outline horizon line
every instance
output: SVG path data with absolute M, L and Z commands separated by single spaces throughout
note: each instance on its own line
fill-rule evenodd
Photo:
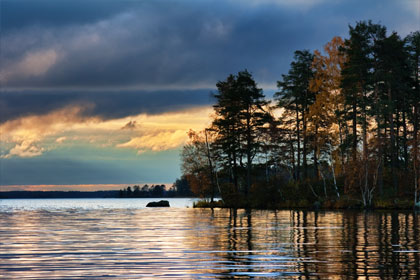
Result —
M 167 183 L 146 182 L 136 183 L 132 183 L 110 184 L 31 184 L 9 185 L 0 185 L 0 192 L 15 191 L 102 191 L 119 190 L 126 187 L 131 186 L 140 185 L 138 186 L 149 185 L 165 185 L 166 188 L 174 183 Z

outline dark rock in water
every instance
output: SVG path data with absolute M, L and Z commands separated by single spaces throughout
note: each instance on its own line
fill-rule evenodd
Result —
M 315 201 L 313 205 L 313 208 L 317 210 L 319 210 L 321 207 L 321 202 L 317 201 Z
M 145 206 L 148 207 L 170 207 L 169 202 L 170 201 L 162 200 L 158 202 L 150 202 Z

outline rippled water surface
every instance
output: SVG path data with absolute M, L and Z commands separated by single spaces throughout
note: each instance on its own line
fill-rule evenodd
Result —
M 243 278 L 266 279 L 270 278 L 295 279 L 420 279 L 420 216 L 412 212 L 346 212 L 276 211 L 215 210 L 186 208 L 192 204 L 192 200 L 180 199 L 170 200 L 171 208 L 145 208 L 146 199 L 101 199 L 29 200 L 0 200 L 0 279 L 160 279 L 165 278 L 188 279 L 224 279 Z

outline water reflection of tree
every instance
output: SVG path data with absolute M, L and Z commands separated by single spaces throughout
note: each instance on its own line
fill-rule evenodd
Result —
M 230 209 L 229 216 L 229 223 L 227 228 L 228 244 L 228 248 L 227 259 L 232 263 L 236 263 L 237 251 L 237 209 Z M 237 272 L 237 269 L 233 269 L 233 272 Z
M 294 211 L 290 213 L 292 217 L 291 228 L 291 240 L 294 245 L 294 251 L 298 258 L 297 269 L 301 274 L 300 279 L 322 279 L 326 277 L 340 277 L 346 279 L 355 279 L 359 278 L 372 279 L 419 279 L 420 275 L 419 248 L 419 238 L 418 217 L 411 213 L 403 213 L 339 212 L 318 213 L 314 212 Z M 333 229 L 335 220 L 340 221 L 336 224 L 339 228 Z
M 308 241 L 307 222 L 307 218 L 306 211 L 294 211 L 293 214 L 294 220 L 293 218 L 294 223 L 293 225 L 295 230 L 293 231 L 295 234 L 294 238 L 293 238 L 296 249 L 296 252 L 299 259 L 297 261 L 297 269 L 302 272 L 304 277 L 309 277 L 309 273 L 308 264 L 307 260 L 309 259 L 308 252 Z
M 413 232 L 414 236 L 413 247 L 419 249 L 420 249 L 419 239 L 418 237 L 420 236 L 418 218 L 417 213 L 412 215 Z M 420 253 L 414 253 L 415 264 L 419 264 L 416 266 L 415 265 L 416 274 L 419 278 L 420 276 Z
M 246 237 L 247 242 L 248 256 L 252 256 L 253 254 L 252 232 L 252 215 L 251 210 L 247 210 L 246 212 L 247 222 L 247 232 Z M 248 260 L 249 263 L 247 272 L 252 273 L 253 271 L 252 267 L 253 262 L 252 261 L 252 257 L 249 257 Z
M 420 257 L 419 252 L 420 240 L 419 217 L 414 213 L 370 212 L 345 211 L 339 212 L 285 211 L 252 211 L 223 209 L 214 211 L 211 219 L 202 221 L 204 212 L 196 216 L 197 222 L 205 226 L 207 231 L 198 239 L 194 237 L 197 247 L 203 248 L 204 244 L 207 248 L 219 252 L 212 257 L 220 262 L 217 270 L 207 269 L 224 279 L 235 278 L 235 273 L 242 272 L 250 277 L 256 272 L 296 272 L 295 279 L 324 279 L 328 278 L 351 279 L 420 279 Z

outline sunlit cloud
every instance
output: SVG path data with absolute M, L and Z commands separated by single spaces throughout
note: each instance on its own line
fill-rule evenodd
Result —
M 57 138 L 56 141 L 58 143 L 62 143 L 68 138 L 64 136 Z
M 146 151 L 162 151 L 176 148 L 184 144 L 187 139 L 187 133 L 189 129 L 200 130 L 209 124 L 212 109 L 208 106 L 193 108 L 188 110 L 154 115 L 143 114 L 116 119 L 104 120 L 98 117 L 84 116 L 84 112 L 92 106 L 70 106 L 42 115 L 31 115 L 8 121 L 0 125 L 2 136 L 1 141 L 5 143 L 14 144 L 1 158 L 20 157 L 34 157 L 42 155 L 44 152 L 74 143 L 83 143 L 104 148 L 109 147 L 134 149 L 140 154 Z
M 41 146 L 44 139 L 48 136 L 56 135 L 69 130 L 76 124 L 93 122 L 97 122 L 100 120 L 95 117 L 83 117 L 82 112 L 88 109 L 89 105 L 84 106 L 72 106 L 61 109 L 42 115 L 35 115 L 27 116 L 13 120 L 8 121 L 0 125 L 0 130 L 2 134 L 1 138 L 1 142 L 12 143 L 16 145 L 2 156 L 4 158 L 8 158 L 13 156 L 22 157 L 32 157 L 41 155 L 47 148 Z M 61 143 L 65 140 L 61 137 L 61 140 L 56 141 L 57 143 Z
M 134 148 L 138 150 L 138 153 L 141 153 L 147 150 L 157 151 L 161 151 L 175 148 L 183 144 L 187 140 L 187 135 L 185 130 L 176 130 L 174 131 L 165 131 L 161 132 L 151 133 L 137 137 L 132 138 L 131 140 L 125 143 L 118 145 L 118 147 L 125 148 Z
M 139 154 L 148 150 L 155 151 L 162 151 L 176 148 L 182 145 L 186 142 L 188 129 L 200 130 L 210 123 L 210 115 L 212 111 L 212 107 L 203 107 L 198 109 L 189 110 L 181 112 L 169 113 L 158 115 L 141 115 L 137 116 L 137 122 L 141 124 L 141 127 L 135 136 L 128 141 L 116 146 L 120 148 L 136 148 Z
M 44 150 L 44 148 L 34 145 L 33 141 L 29 140 L 24 140 L 19 143 L 18 143 L 10 150 L 8 154 L 4 156 L 6 158 L 14 156 L 25 157 L 33 157 L 38 156 L 42 154 Z

